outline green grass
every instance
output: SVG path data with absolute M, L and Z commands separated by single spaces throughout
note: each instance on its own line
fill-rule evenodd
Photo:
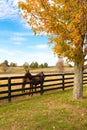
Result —
M 0 105 L 0 130 L 87 130 L 87 87 L 85 87 L 84 90 L 83 95 L 84 93 L 84 98 L 81 100 L 73 100 L 72 95 L 72 89 L 70 89 L 63 91 L 53 91 L 45 93 L 43 96 L 37 95 L 30 97 L 17 98 L 16 100 L 12 100 L 12 103 L 5 102 L 1 102 Z

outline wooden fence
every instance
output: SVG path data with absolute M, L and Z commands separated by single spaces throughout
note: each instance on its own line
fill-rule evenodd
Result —
M 30 90 L 29 82 L 26 83 L 25 92 L 24 94 L 22 91 L 22 84 L 23 84 L 22 80 L 24 76 L 14 76 L 10 77 L 0 77 L 0 100 L 7 99 L 10 103 L 13 97 L 16 97 L 25 95 L 29 95 L 32 93 L 28 90 Z M 33 86 L 33 94 L 39 93 L 42 94 L 46 92 L 47 91 L 62 89 L 64 92 L 64 89 L 71 87 L 73 87 L 74 79 L 74 73 L 67 73 L 63 74 L 45 74 L 45 78 L 43 86 L 38 85 L 36 89 L 36 92 L 34 91 L 35 89 Z M 83 75 L 83 84 L 86 85 L 87 83 L 87 73 L 86 71 Z

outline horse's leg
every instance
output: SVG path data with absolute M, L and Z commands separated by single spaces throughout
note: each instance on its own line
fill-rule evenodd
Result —
M 30 89 L 29 93 L 30 91 L 29 96 L 30 94 L 33 95 L 33 85 L 34 84 L 30 83 Z
M 25 93 L 25 83 L 26 85 L 25 81 L 22 85 L 22 93 Z
M 40 86 L 41 84 L 41 96 L 43 93 L 43 82 L 41 82 Z
M 37 85 L 35 85 L 35 91 L 36 93 L 36 89 Z
M 30 82 L 29 94 L 30 96 L 31 90 L 31 86 L 32 84 Z
M 33 94 L 33 83 L 32 86 L 31 91 L 32 89 L 32 96 Z

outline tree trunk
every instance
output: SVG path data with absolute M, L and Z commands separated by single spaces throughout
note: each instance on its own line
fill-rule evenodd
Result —
M 79 66 L 76 62 L 74 67 L 75 67 L 74 83 L 73 96 L 74 99 L 82 99 L 83 97 L 83 67 Z

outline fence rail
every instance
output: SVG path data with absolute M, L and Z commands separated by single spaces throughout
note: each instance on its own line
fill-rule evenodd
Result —
M 23 80 L 24 76 L 13 76 L 11 77 L 0 77 L 0 100 L 7 99 L 10 103 L 13 97 L 16 97 L 26 95 L 27 95 L 31 94 L 30 89 L 30 85 L 29 87 L 30 82 L 27 82 L 26 85 L 25 89 L 25 93 L 22 93 L 22 83 L 23 85 L 22 78 Z M 45 74 L 45 78 L 44 83 L 42 87 L 39 84 L 36 88 L 36 91 L 34 91 L 35 89 L 35 87 L 33 87 L 33 94 L 39 93 L 42 94 L 48 91 L 62 89 L 64 92 L 64 89 L 71 87 L 73 87 L 74 81 L 74 73 L 66 73 L 64 74 Z M 87 83 L 87 72 L 83 73 L 83 84 L 86 85 Z

